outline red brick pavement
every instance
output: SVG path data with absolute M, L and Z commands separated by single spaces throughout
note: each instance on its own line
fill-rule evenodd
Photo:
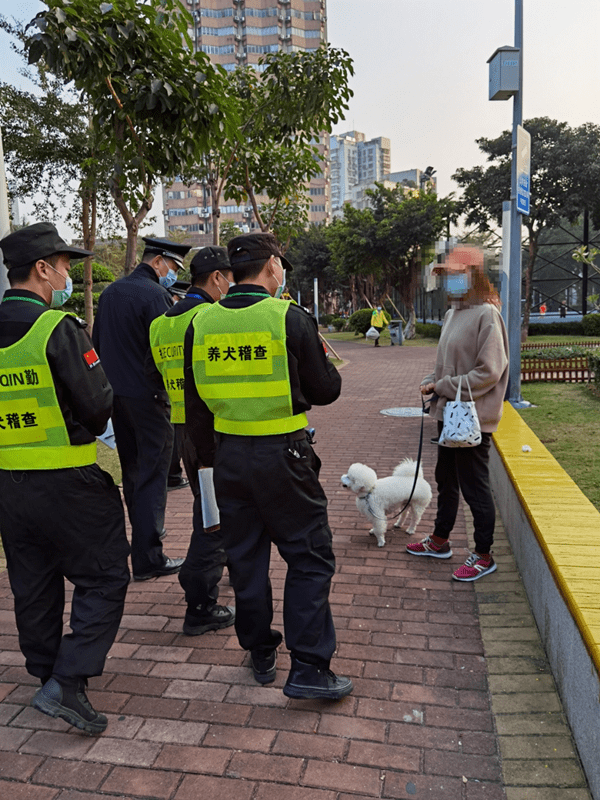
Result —
M 434 363 L 433 348 L 372 348 L 350 341 L 336 345 L 344 359 L 342 398 L 331 407 L 312 410 L 309 422 L 317 428 L 317 450 L 323 462 L 321 477 L 328 496 L 337 562 L 331 598 L 339 645 L 332 667 L 355 680 L 355 693 L 338 703 L 289 700 L 281 692 L 290 660 L 282 647 L 276 684 L 262 688 L 252 680 L 247 658 L 230 629 L 190 638 L 180 633 L 185 604 L 176 577 L 130 585 L 123 622 L 102 677 L 90 681 L 92 704 L 109 715 L 109 727 L 103 736 L 89 739 L 61 721 L 45 717 L 28 706 L 36 682 L 25 673 L 17 639 L 6 572 L 0 578 L 0 796 L 5 800 L 98 800 L 105 797 L 189 800 L 205 797 L 233 800 L 359 800 L 363 798 L 430 798 L 434 800 L 500 800 L 504 794 L 473 587 L 449 579 L 459 557 L 447 562 L 411 558 L 404 550 L 406 535 L 390 533 L 386 547 L 378 548 L 350 493 L 341 487 L 339 479 L 353 461 L 362 461 L 386 476 L 403 457 L 417 457 L 420 419 L 381 416 L 383 407 L 420 407 L 418 384 Z M 184 555 L 191 524 L 191 496 L 187 489 L 169 493 L 166 550 L 170 556 Z M 278 626 L 282 624 L 283 563 L 275 553 L 271 567 Z M 436 449 L 428 443 L 436 427 L 426 418 L 423 462 L 426 477 L 432 482 Z M 452 537 L 458 555 L 467 542 L 462 516 Z M 435 511 L 435 500 L 424 515 L 418 534 L 430 533 Z M 220 595 L 227 602 L 233 595 L 225 580 Z

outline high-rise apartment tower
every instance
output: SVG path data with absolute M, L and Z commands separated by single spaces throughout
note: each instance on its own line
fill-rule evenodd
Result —
M 262 55 L 278 51 L 289 52 L 316 49 L 326 40 L 326 0 L 181 0 L 182 4 L 192 13 L 193 27 L 189 32 L 196 48 L 206 53 L 213 63 L 222 65 L 226 70 L 233 70 L 238 65 L 253 65 L 260 69 L 258 62 Z M 189 240 L 198 246 L 212 243 L 210 200 L 209 192 L 201 184 L 189 187 L 180 182 L 163 188 L 166 235 L 176 230 L 186 231 Z M 329 141 L 326 135 L 320 145 L 323 157 L 323 174 L 310 182 L 310 222 L 326 222 L 330 217 L 329 164 Z M 221 221 L 232 220 L 244 230 L 259 230 L 250 206 L 237 206 L 234 202 L 221 199 Z M 258 197 L 259 203 L 268 200 Z

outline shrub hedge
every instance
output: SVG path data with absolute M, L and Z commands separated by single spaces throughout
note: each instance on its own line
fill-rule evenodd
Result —
M 110 269 L 96 262 L 92 262 L 92 279 L 93 283 L 102 282 L 109 283 L 115 281 L 115 276 Z M 83 262 L 81 262 L 76 264 L 70 269 L 69 274 L 72 279 L 74 284 L 83 283 L 84 278 L 83 271 Z
M 421 323 L 417 322 L 415 328 L 417 336 L 418 335 L 426 338 L 439 339 L 441 334 L 442 326 L 432 323 Z
M 348 321 L 348 326 L 349 330 L 353 330 L 355 334 L 365 336 L 366 332 L 371 326 L 372 309 L 367 308 L 356 311 L 350 317 Z M 391 319 L 391 315 L 384 309 L 384 315 L 388 323 Z
M 536 323 L 530 323 L 529 328 L 529 336 L 540 336 L 549 335 L 553 336 L 570 335 L 576 336 L 591 335 L 584 332 L 583 322 L 573 321 L 568 322 Z
M 588 314 L 583 317 L 582 321 L 583 333 L 587 336 L 600 336 L 600 314 Z

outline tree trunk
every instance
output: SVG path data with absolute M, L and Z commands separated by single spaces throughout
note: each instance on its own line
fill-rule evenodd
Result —
M 153 194 L 151 186 L 146 185 L 144 198 L 139 209 L 135 215 L 128 207 L 119 188 L 111 188 L 111 192 L 115 203 L 125 223 L 127 231 L 127 243 L 124 267 L 123 271 L 124 275 L 128 275 L 133 269 L 136 263 L 137 239 L 140 225 L 146 217 L 151 209 L 153 201 Z
M 216 180 L 210 180 L 209 184 L 211 193 L 212 222 L 213 232 L 213 245 L 219 246 L 220 240 L 220 218 L 219 197 L 219 193 L 217 189 Z
M 95 245 L 97 217 L 97 195 L 94 189 L 84 190 L 82 197 L 82 219 L 83 245 L 85 249 L 93 251 Z M 93 312 L 93 287 L 92 264 L 92 256 L 88 256 L 84 261 L 84 298 L 85 320 L 88 325 L 90 336 L 92 331 L 94 315 Z
M 407 322 L 404 328 L 403 333 L 403 339 L 408 340 L 415 338 L 416 328 L 416 316 L 414 303 L 411 301 L 408 303 L 405 302 L 408 311 L 408 315 Z

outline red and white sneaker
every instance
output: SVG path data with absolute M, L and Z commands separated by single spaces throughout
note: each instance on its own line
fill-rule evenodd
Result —
M 491 555 L 487 557 L 474 553 L 470 553 L 464 564 L 455 571 L 452 576 L 455 580 L 467 582 L 472 582 L 492 572 L 496 571 L 497 566 Z
M 418 556 L 428 556 L 440 559 L 449 559 L 452 555 L 452 551 L 450 547 L 450 541 L 445 541 L 442 545 L 437 544 L 429 537 L 428 537 L 419 542 L 407 544 L 406 549 L 408 553 Z

